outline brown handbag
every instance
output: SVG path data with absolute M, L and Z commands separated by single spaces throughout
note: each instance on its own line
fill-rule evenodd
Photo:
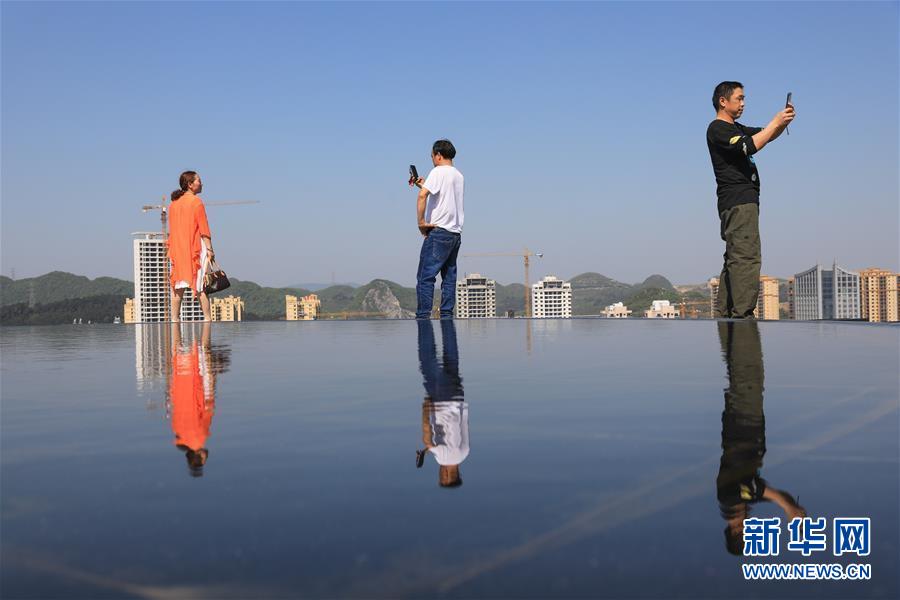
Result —
M 203 279 L 203 291 L 208 295 L 214 294 L 230 287 L 230 282 L 226 274 L 218 265 L 214 259 L 210 259 L 208 263 L 207 269 Z

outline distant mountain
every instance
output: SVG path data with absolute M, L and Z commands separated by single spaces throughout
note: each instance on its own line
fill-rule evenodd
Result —
M 18 280 L 0 276 L 0 299 L 3 307 L 16 307 L 3 313 L 2 324 L 69 322 L 83 306 L 102 305 L 107 313 L 116 304 L 109 317 L 122 316 L 124 298 L 134 296 L 134 284 L 129 281 L 106 277 L 94 279 L 56 271 L 38 277 Z M 322 301 L 323 317 L 335 312 L 345 316 L 362 316 L 395 318 L 413 316 L 416 303 L 414 288 L 406 288 L 388 280 L 376 279 L 363 286 L 336 285 L 315 291 Z M 312 290 L 300 287 L 273 288 L 261 286 L 253 282 L 231 278 L 231 287 L 222 294 L 240 296 L 245 303 L 246 319 L 285 319 L 285 295 L 307 296 Z M 85 323 L 88 318 L 100 322 L 102 311 L 90 316 L 81 315 Z M 78 299 L 91 300 L 81 303 L 57 304 L 65 301 Z M 34 308 L 26 310 L 28 306 L 33 303 Z
M 624 283 L 595 272 L 588 272 L 574 276 L 568 280 L 572 287 L 573 303 L 573 316 L 600 315 L 605 307 L 616 302 L 625 302 L 637 315 L 650 306 L 653 300 L 669 299 L 671 302 L 682 298 L 668 279 L 661 275 L 652 275 L 639 284 Z M 520 284 L 512 284 L 505 286 L 497 284 L 497 316 L 504 316 L 507 310 L 512 310 L 521 315 L 524 311 L 524 286 Z
M 688 296 L 694 296 L 700 298 L 710 298 L 710 292 L 707 283 L 703 283 L 701 284 L 687 284 L 675 285 L 675 290 L 681 294 Z
M 20 303 L 48 304 L 70 299 L 102 295 L 122 295 L 133 296 L 134 284 L 129 281 L 107 277 L 99 277 L 93 280 L 86 277 L 58 271 L 54 271 L 38 277 L 13 280 L 8 277 L 0 276 L 0 305 L 4 306 Z
M 654 274 L 645 279 L 641 284 L 634 286 L 637 289 L 649 289 L 653 288 L 672 291 L 676 291 L 674 287 L 668 279 L 661 275 Z
M 274 288 L 264 287 L 252 282 L 232 279 L 232 287 L 223 293 L 240 296 L 244 302 L 249 319 L 285 319 L 285 294 L 300 296 L 315 293 L 321 301 L 322 317 L 335 316 L 360 316 L 394 318 L 406 318 L 414 315 L 416 303 L 414 288 L 406 288 L 388 280 L 376 279 L 363 286 L 336 285 L 313 291 L 307 288 Z
M 632 316 L 643 316 L 643 312 L 651 307 L 653 301 L 658 300 L 668 300 L 673 303 L 681 301 L 681 297 L 676 291 L 667 289 L 650 287 L 643 287 L 635 290 L 633 294 L 623 300 L 624 304 L 632 311 Z
M 241 297 L 244 302 L 245 310 L 248 320 L 285 318 L 285 295 L 303 296 L 312 293 L 308 290 L 300 288 L 275 288 L 263 287 L 251 281 L 242 281 L 230 277 L 231 287 L 220 293 L 225 296 L 232 295 Z
M 412 288 L 405 288 L 396 283 L 385 280 L 374 280 L 368 284 L 357 289 L 351 310 L 357 310 L 357 305 L 360 312 L 366 314 L 381 314 L 388 318 L 411 318 L 415 316 L 416 304 L 416 291 Z M 365 294 L 360 293 L 365 289 Z
M 245 319 L 285 319 L 285 294 L 300 296 L 315 293 L 321 299 L 323 318 L 361 317 L 406 318 L 413 316 L 416 306 L 415 289 L 382 279 L 376 279 L 364 285 L 332 285 L 313 291 L 309 286 L 274 288 L 232 278 L 232 286 L 222 294 L 239 296 L 245 301 Z M 3 307 L 29 303 L 32 297 L 36 305 L 49 305 L 67 300 L 114 296 L 122 299 L 133 296 L 133 282 L 103 276 L 94 280 L 64 272 L 52 272 L 39 277 L 14 281 L 7 277 L 0 277 L 0 293 Z M 682 296 L 664 276 L 652 275 L 639 284 L 626 284 L 592 271 L 568 279 L 573 289 L 573 315 L 599 315 L 608 304 L 623 301 L 638 315 L 657 299 L 679 300 Z M 507 285 L 497 284 L 497 315 L 503 317 L 510 309 L 520 316 L 524 311 L 524 286 L 518 282 Z M 23 319 L 40 320 L 34 311 L 26 317 L 19 307 L 16 312 L 4 313 L 3 324 L 10 324 L 14 314 L 17 322 Z M 58 316 L 76 305 L 38 309 Z M 688 298 L 703 297 L 699 291 L 692 290 L 684 294 Z M 107 298 L 96 302 L 112 305 L 120 301 Z M 121 316 L 121 302 L 114 314 Z M 439 293 L 436 289 L 435 303 L 439 303 Z
M 510 309 L 520 315 L 523 314 L 525 302 L 524 297 L 525 285 L 518 283 L 506 285 L 497 284 L 496 291 L 496 307 L 498 316 L 505 316 Z
M 588 272 L 573 277 L 568 281 L 572 284 L 573 304 L 573 315 L 599 315 L 606 306 L 623 300 L 631 293 L 634 286 L 614 280 L 598 273 Z
M 287 287 L 298 289 L 306 289 L 315 292 L 331 287 L 338 286 L 344 286 L 354 288 L 361 287 L 359 283 L 343 282 L 341 283 L 302 283 L 289 286 Z
M 27 302 L 5 305 L 0 308 L 0 324 L 7 325 L 40 325 L 71 324 L 74 319 L 81 319 L 83 324 L 90 322 L 97 323 L 112 323 L 116 317 L 122 318 L 125 295 L 119 295 L 109 294 L 92 296 L 81 298 L 72 298 L 44 304 L 37 304 L 31 308 Z

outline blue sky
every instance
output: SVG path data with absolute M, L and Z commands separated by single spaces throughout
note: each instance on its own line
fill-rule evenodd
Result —
M 208 209 L 218 257 L 231 276 L 270 285 L 332 280 L 364 282 L 378 276 L 413 284 L 420 241 L 415 225 L 415 195 L 405 184 L 408 163 L 426 173 L 432 140 L 446 136 L 455 142 L 467 189 L 463 253 L 514 251 L 526 247 L 545 252 L 532 274 L 567 277 L 591 270 L 631 283 L 658 272 L 678 283 L 701 282 L 722 268 L 714 183 L 705 142 L 713 86 L 724 78 L 744 81 L 748 102 L 743 123 L 766 124 L 792 90 L 799 115 L 790 133 L 761 152 L 763 272 L 783 277 L 835 259 L 848 269 L 878 266 L 898 270 L 898 3 L 267 3 L 2 3 L 2 274 L 27 277 L 58 269 L 87 275 L 132 278 L 130 232 L 156 229 L 159 219 L 138 209 L 176 188 L 179 172 L 192 168 L 203 175 L 206 201 L 254 199 L 262 204 Z M 479 271 L 504 283 L 522 280 L 521 259 L 462 258 L 462 272 Z

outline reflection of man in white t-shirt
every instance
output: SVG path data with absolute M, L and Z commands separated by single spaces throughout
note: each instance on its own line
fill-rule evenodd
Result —
M 422 245 L 417 275 L 417 319 L 430 319 L 434 295 L 434 287 L 438 273 L 442 277 L 440 312 L 442 319 L 452 319 L 455 302 L 457 263 L 464 218 L 464 177 L 452 163 L 457 151 L 449 140 L 438 140 L 433 144 L 432 159 L 434 167 L 426 179 L 420 178 L 413 183 L 420 188 L 417 201 L 417 222 L 420 233 L 425 237 Z
M 440 467 L 439 472 L 439 482 L 442 487 L 454 487 L 462 484 L 462 480 L 459 471 L 459 466 L 467 457 L 469 453 L 468 424 L 468 405 L 465 401 L 433 402 L 426 400 L 423 404 L 423 442 Z
M 426 451 L 432 455 L 439 466 L 439 483 L 441 487 L 456 487 L 463 484 L 458 467 L 469 455 L 468 405 L 465 401 L 462 380 L 459 374 L 459 360 L 455 324 L 452 320 L 442 320 L 442 361 L 438 363 L 432 321 L 418 321 L 418 345 L 420 365 L 426 394 L 422 407 L 422 438 Z

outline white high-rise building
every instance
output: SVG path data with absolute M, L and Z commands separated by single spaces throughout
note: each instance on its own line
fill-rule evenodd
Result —
M 818 265 L 794 276 L 794 318 L 798 320 L 813 320 L 824 319 L 845 320 L 860 319 L 860 275 L 842 268 L 835 264 L 832 270 L 824 270 Z
M 554 276 L 547 276 L 537 283 L 532 285 L 532 317 L 537 318 L 572 318 L 572 295 L 571 284 L 563 281 Z
M 169 268 L 166 247 L 166 241 L 160 232 L 138 232 L 133 234 L 134 286 L 134 314 L 136 322 L 145 323 L 170 321 L 169 313 L 170 295 L 170 284 L 168 280 Z M 203 321 L 202 309 L 192 290 L 188 289 L 184 294 L 181 310 L 181 321 Z
M 467 275 L 463 280 L 456 282 L 456 303 L 455 310 L 457 318 L 492 318 L 496 316 L 496 282 L 476 273 Z

